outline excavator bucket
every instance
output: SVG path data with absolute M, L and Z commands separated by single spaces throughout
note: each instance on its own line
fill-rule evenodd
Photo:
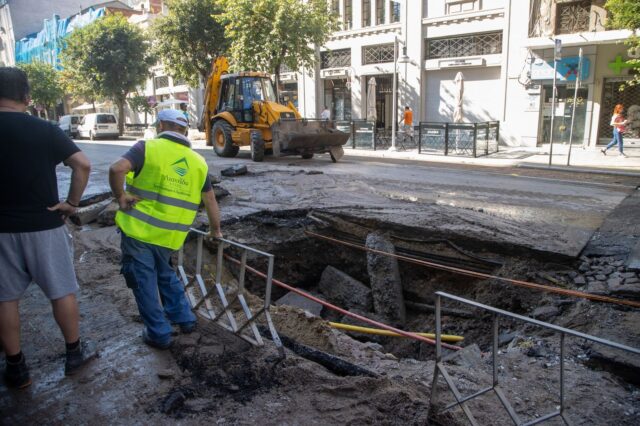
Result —
M 342 156 L 342 146 L 349 140 L 350 135 L 335 128 L 335 122 L 327 120 L 286 119 L 282 119 L 272 125 L 273 149 L 274 156 L 297 155 L 307 155 L 315 153 L 331 153 L 334 162 Z

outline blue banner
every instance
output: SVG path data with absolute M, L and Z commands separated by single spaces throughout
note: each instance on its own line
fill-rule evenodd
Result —
M 576 81 L 578 73 L 579 63 L 579 56 L 569 57 L 557 61 L 556 78 L 559 81 Z M 552 60 L 546 61 L 542 59 L 536 59 L 531 66 L 531 80 L 552 80 L 553 78 L 554 61 Z M 583 56 L 582 65 L 581 80 L 584 81 L 589 77 L 590 67 L 590 60 Z

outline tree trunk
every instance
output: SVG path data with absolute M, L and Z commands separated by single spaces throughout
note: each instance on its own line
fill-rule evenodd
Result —
M 123 97 L 119 97 L 116 99 L 116 103 L 118 108 L 118 124 L 119 134 L 122 135 L 124 134 L 124 110 L 125 98 Z
M 45 118 L 47 120 L 49 120 L 48 109 L 47 107 L 43 107 Z
M 275 70 L 275 89 L 276 103 L 280 103 L 279 89 L 279 85 L 280 69 L 281 65 L 277 63 Z

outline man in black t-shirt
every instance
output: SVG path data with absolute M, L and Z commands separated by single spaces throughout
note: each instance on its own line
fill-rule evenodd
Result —
M 61 330 L 66 344 L 65 374 L 72 374 L 97 355 L 95 345 L 88 340 L 79 341 L 79 313 L 76 295 L 78 288 L 73 263 L 71 238 L 63 221 L 76 211 L 89 177 L 90 161 L 60 128 L 46 121 L 25 114 L 29 101 L 29 86 L 26 74 L 17 68 L 0 67 L 0 173 L 0 277 L 0 341 L 6 355 L 5 384 L 10 387 L 21 388 L 29 386 L 31 381 L 25 359 L 20 347 L 20 329 L 19 302 L 30 282 L 34 281 L 51 301 L 55 319 Z M 58 196 L 56 166 L 61 162 L 72 169 L 71 181 L 67 199 L 60 203 Z

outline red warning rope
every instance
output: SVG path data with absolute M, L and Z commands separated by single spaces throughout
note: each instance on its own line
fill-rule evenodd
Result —
M 435 340 L 427 338 L 411 332 L 404 331 L 388 325 L 351 312 L 329 303 L 301 290 L 286 284 L 283 282 L 273 278 L 272 282 L 280 287 L 286 289 L 299 295 L 322 305 L 328 308 L 371 325 L 387 330 L 395 332 L 403 336 L 433 345 L 436 344 Z M 247 265 L 245 269 L 263 278 L 267 277 L 265 274 Z M 459 346 L 453 345 L 442 342 L 442 346 L 448 349 L 457 350 L 463 349 Z M 225 258 L 236 264 L 240 265 L 241 261 L 225 254 Z
M 582 298 L 594 301 L 623 305 L 640 308 L 640 302 L 633 301 L 594 294 L 573 290 L 564 289 L 541 284 L 507 278 L 445 265 L 386 252 L 357 244 L 343 241 L 327 236 L 315 233 L 307 230 L 305 233 L 311 236 L 357 249 L 395 258 L 407 262 L 468 276 L 476 278 L 497 280 L 517 286 L 562 295 Z

